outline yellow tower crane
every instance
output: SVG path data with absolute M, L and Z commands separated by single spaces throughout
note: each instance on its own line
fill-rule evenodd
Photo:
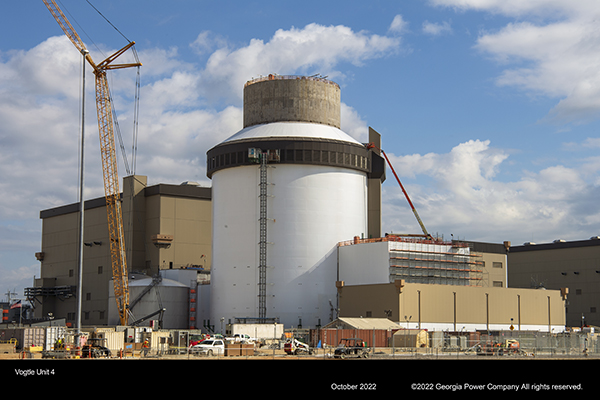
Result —
M 110 70 L 141 66 L 141 63 L 119 64 L 112 64 L 113 61 L 133 46 L 135 42 L 130 42 L 124 47 L 98 64 L 94 62 L 79 36 L 54 0 L 43 0 L 45 4 L 56 20 L 66 35 L 94 69 L 95 81 L 97 113 L 107 212 L 109 238 L 114 290 L 121 325 L 127 325 L 129 296 L 128 272 L 125 254 L 125 247 L 122 215 L 117 167 L 111 100 L 107 78 L 107 71 Z

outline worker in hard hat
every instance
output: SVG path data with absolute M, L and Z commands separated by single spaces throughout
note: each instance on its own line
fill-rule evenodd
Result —
M 142 349 L 143 355 L 144 357 L 148 355 L 149 349 L 149 344 L 148 339 L 145 339 L 142 345 Z

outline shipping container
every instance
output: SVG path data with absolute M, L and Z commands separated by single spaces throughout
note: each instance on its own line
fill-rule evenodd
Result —
M 151 350 L 158 352 L 164 352 L 168 351 L 170 336 L 170 332 L 166 331 L 152 331 L 150 339 L 150 346 Z
M 25 348 L 39 346 L 44 346 L 45 342 L 45 328 L 41 327 L 17 327 L 15 328 L 8 328 L 0 329 L 0 341 L 7 341 L 11 339 L 16 339 L 17 341 L 16 347 L 17 351 L 21 351 Z
M 125 348 L 125 336 L 123 331 L 118 332 L 113 330 L 106 330 L 102 331 L 96 331 L 96 337 L 103 339 L 100 344 L 106 347 L 115 355 L 121 350 Z
M 398 348 L 422 348 L 429 347 L 429 335 L 426 330 L 412 329 L 397 330 L 393 336 L 393 347 Z

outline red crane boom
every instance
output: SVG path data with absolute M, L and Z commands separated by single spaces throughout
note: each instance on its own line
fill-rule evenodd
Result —
M 409 196 L 396 173 L 393 167 L 386 154 L 383 150 L 376 146 L 372 143 L 367 144 L 367 149 L 371 149 L 374 148 L 380 151 L 383 155 L 385 159 L 397 181 L 409 204 L 422 230 L 424 235 L 429 239 L 433 239 L 433 237 L 429 234 L 424 225 L 420 217 Z

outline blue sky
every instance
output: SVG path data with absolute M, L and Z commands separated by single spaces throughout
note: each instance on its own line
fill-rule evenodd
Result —
M 149 183 L 179 183 L 190 180 L 209 186 L 205 173 L 205 152 L 241 128 L 243 82 L 266 74 L 322 74 L 342 87 L 342 130 L 365 142 L 369 125 L 382 134 L 382 144 L 430 232 L 475 241 L 547 242 L 555 239 L 578 240 L 600 234 L 599 187 L 600 34 L 594 21 L 600 16 L 600 5 L 594 0 L 554 0 L 308 1 L 297 3 L 276 1 L 159 1 L 61 0 L 61 6 L 97 62 L 126 44 L 126 38 L 134 40 L 142 64 L 140 113 L 136 173 L 148 176 Z M 2 295 L 15 290 L 20 297 L 40 271 L 34 253 L 41 248 L 41 210 L 77 201 L 81 58 L 41 0 L 4 4 L 0 27 L 0 184 L 0 270 Z M 391 173 L 383 188 L 383 232 L 420 233 L 419 226 Z M 88 67 L 85 198 L 103 196 L 91 72 Z M 111 85 L 126 148 L 131 146 L 135 70 L 122 70 L 111 73 Z M 120 34 L 93 9 L 90 2 L 119 30 Z

